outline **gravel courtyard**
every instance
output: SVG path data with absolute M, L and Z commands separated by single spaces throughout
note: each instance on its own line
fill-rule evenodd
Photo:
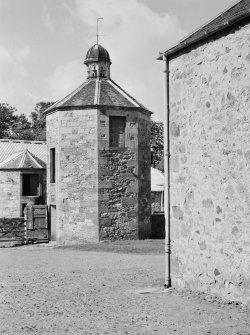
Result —
M 223 334 L 227 335 L 250 334 L 250 313 L 245 307 L 234 304 L 229 304 L 202 294 L 197 294 L 189 292 L 178 292 L 173 289 L 166 291 L 162 290 L 164 282 L 164 255 L 157 252 L 151 252 L 147 254 L 129 252 L 124 249 L 124 254 L 121 246 L 119 250 L 93 249 L 85 250 L 69 248 L 58 248 L 47 245 L 30 246 L 0 249 L 0 262 L 1 268 L 0 281 L 1 295 L 0 334 L 13 334 L 17 335 L 28 334 L 87 334 L 91 335 L 100 334 L 162 334 L 166 335 L 175 334 Z

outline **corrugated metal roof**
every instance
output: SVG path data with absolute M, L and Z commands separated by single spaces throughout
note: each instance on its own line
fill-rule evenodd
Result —
M 148 111 L 145 107 L 132 97 L 129 94 L 113 81 L 111 79 L 103 78 L 91 78 L 85 82 L 78 88 L 67 96 L 50 107 L 45 113 L 48 113 L 54 110 L 62 108 L 74 107 L 101 106 L 110 106 L 119 107 L 138 108 L 143 109 Z
M 164 55 L 168 56 L 173 54 L 188 47 L 196 42 L 203 40 L 215 33 L 224 29 L 231 25 L 240 21 L 245 18 L 250 16 L 250 0 L 242 0 L 233 5 L 228 10 L 224 11 L 215 18 L 208 23 L 204 25 L 191 34 L 181 41 L 176 45 L 160 53 L 160 56 L 156 59 L 162 60 Z
M 23 151 L 14 153 L 2 162 L 0 164 L 0 169 L 45 169 L 46 167 L 46 163 L 34 155 L 27 149 Z
M 27 149 L 32 154 L 40 160 L 41 160 L 46 163 L 47 159 L 47 149 L 46 142 L 44 141 L 32 141 L 18 140 L 0 139 L 0 163 L 1 163 L 11 156 L 16 153 L 21 153 Z

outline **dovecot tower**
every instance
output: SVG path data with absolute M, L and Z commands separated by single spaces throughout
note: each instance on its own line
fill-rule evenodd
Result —
M 57 102 L 46 111 L 48 158 L 47 176 L 48 196 L 48 201 L 51 225 L 51 239 L 57 240 L 59 244 L 82 243 L 86 241 L 93 242 L 104 240 L 131 239 L 146 238 L 150 236 L 150 120 L 151 112 L 139 103 L 114 82 L 110 77 L 110 67 L 111 63 L 108 51 L 99 44 L 95 44 L 88 50 L 84 63 L 87 67 L 87 80 L 79 87 L 63 99 Z

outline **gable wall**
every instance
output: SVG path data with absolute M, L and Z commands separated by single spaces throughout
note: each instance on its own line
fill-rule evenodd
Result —
M 170 190 L 172 261 L 171 267 L 173 285 L 214 293 L 232 300 L 250 301 L 250 159 L 250 23 L 235 30 L 231 29 L 227 34 L 223 33 L 217 39 L 211 38 L 185 53 L 180 54 L 170 61 L 170 157 L 171 181 Z

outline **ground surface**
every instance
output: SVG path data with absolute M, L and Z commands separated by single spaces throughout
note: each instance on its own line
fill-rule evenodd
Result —
M 178 292 L 173 289 L 163 292 L 162 287 L 164 283 L 164 257 L 162 240 L 142 243 L 126 243 L 90 245 L 78 248 L 56 248 L 49 245 L 20 247 L 0 249 L 0 264 L 1 268 L 0 279 L 0 334 L 60 334 L 88 335 L 102 334 L 162 334 L 166 335 L 177 334 L 215 334 L 222 335 L 250 334 L 250 315 L 246 308 L 239 305 L 225 303 L 211 298 L 205 295 L 186 292 Z

